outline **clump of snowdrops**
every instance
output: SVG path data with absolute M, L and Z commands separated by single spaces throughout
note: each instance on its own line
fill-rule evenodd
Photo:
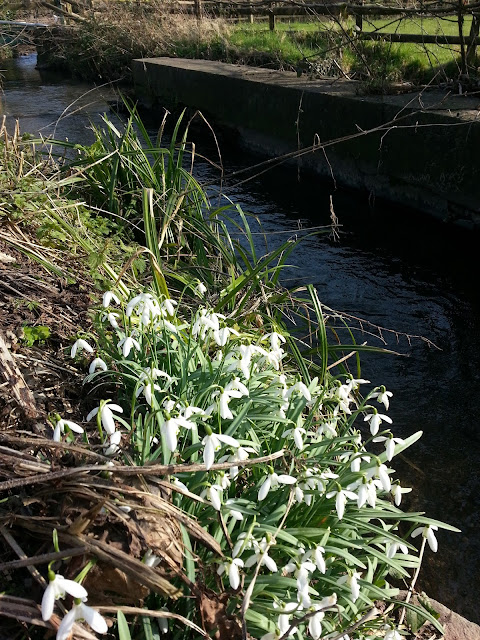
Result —
M 395 600 L 401 578 L 407 584 L 420 565 L 426 542 L 436 552 L 435 530 L 449 526 L 401 509 L 402 495 L 412 489 L 402 487 L 390 466 L 395 457 L 419 438 L 420 432 L 404 440 L 393 435 L 388 410 L 392 392 L 351 376 L 326 374 L 323 380 L 301 378 L 286 354 L 285 331 L 242 327 L 204 303 L 205 287 L 198 283 L 196 309 L 146 291 L 124 301 L 112 291 L 104 294 L 96 346 L 91 340 L 77 339 L 71 353 L 90 357 L 87 381 L 96 385 L 96 391 L 116 385 L 115 397 L 107 395 L 85 419 L 100 436 L 104 454 L 123 463 L 141 465 L 152 463 L 195 465 L 194 469 L 169 476 L 173 503 L 198 521 L 220 544 L 223 557 L 184 539 L 188 576 L 216 592 L 228 594 L 227 612 L 250 637 L 263 640 L 298 638 L 360 639 L 370 637 L 400 640 L 406 629 L 395 621 L 394 611 L 403 605 Z M 55 426 L 55 439 L 71 438 L 84 428 L 61 418 Z M 188 594 L 174 603 L 163 600 L 159 606 L 195 617 Z M 387 615 L 375 608 L 375 600 L 395 603 Z M 153 567 L 160 559 L 148 553 L 144 562 Z M 420 553 L 413 544 L 411 538 L 422 534 Z M 426 611 L 424 617 L 437 624 Z

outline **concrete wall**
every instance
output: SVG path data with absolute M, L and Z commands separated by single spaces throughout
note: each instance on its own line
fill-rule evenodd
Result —
M 437 91 L 395 96 L 358 96 L 358 83 L 347 81 L 311 80 L 291 73 L 244 67 L 209 61 L 159 58 L 134 61 L 132 69 L 137 93 L 145 100 L 167 106 L 187 106 L 199 109 L 212 121 L 235 128 L 249 147 L 270 155 L 287 153 L 320 140 L 325 143 L 347 137 L 353 138 L 330 145 L 326 149 L 304 154 L 298 161 L 303 166 L 325 176 L 333 174 L 339 184 L 366 190 L 377 196 L 422 210 L 438 218 L 473 228 L 480 228 L 480 182 L 478 158 L 480 147 L 480 123 L 477 109 L 478 101 L 464 96 L 449 96 Z

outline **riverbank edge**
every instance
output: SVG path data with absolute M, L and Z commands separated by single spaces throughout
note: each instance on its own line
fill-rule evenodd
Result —
M 342 185 L 428 214 L 442 221 L 475 230 L 480 230 L 480 189 L 474 153 L 480 142 L 480 124 L 478 120 L 478 101 L 467 96 L 452 96 L 437 90 L 423 93 L 392 96 L 358 96 L 360 85 L 354 81 L 308 80 L 290 73 L 202 60 L 154 58 L 132 60 L 132 72 L 137 96 L 151 108 L 160 105 L 170 107 L 185 106 L 199 110 L 214 122 L 234 130 L 248 149 L 273 157 L 291 154 L 290 163 Z

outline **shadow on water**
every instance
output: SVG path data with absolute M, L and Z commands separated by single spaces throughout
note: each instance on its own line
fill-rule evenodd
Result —
M 407 507 L 447 521 L 462 529 L 462 534 L 439 533 L 440 549 L 436 555 L 429 553 L 418 586 L 471 620 L 480 622 L 476 593 L 476 579 L 480 572 L 480 476 L 478 472 L 480 428 L 475 419 L 480 413 L 480 296 L 478 285 L 478 235 L 449 227 L 414 212 L 383 203 L 370 207 L 366 196 L 333 189 L 332 185 L 309 177 L 297 182 L 295 170 L 282 168 L 235 187 L 226 182 L 221 193 L 260 218 L 270 246 L 330 221 L 330 194 L 341 226 L 338 243 L 327 236 L 307 237 L 288 261 L 292 266 L 284 276 L 288 284 L 315 283 L 324 304 L 399 333 L 381 332 L 389 347 L 401 351 L 405 356 L 371 356 L 363 358 L 363 374 L 375 384 L 383 384 L 394 393 L 390 411 L 396 435 L 405 437 L 421 428 L 425 435 L 404 458 L 394 462 L 403 484 L 414 486 Z M 49 77 L 41 79 L 30 56 L 9 63 L 0 102 L 0 114 L 21 118 L 21 130 L 51 135 L 53 124 L 69 105 L 86 109 L 58 121 L 55 135 L 87 144 L 92 139 L 87 124 L 108 108 L 107 101 L 115 98 L 111 88 L 91 91 L 91 87 Z M 226 174 L 259 161 L 231 145 L 227 140 L 221 142 Z M 194 127 L 197 148 L 216 161 L 216 152 L 210 136 Z M 196 168 L 199 181 L 209 182 L 219 174 L 207 163 L 199 161 Z M 379 337 L 358 333 L 357 341 L 381 345 Z M 428 337 L 439 349 L 420 339 L 408 339 L 406 334 Z M 212 200 L 219 194 L 210 190 Z

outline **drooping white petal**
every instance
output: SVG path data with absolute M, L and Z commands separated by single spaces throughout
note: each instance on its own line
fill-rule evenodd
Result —
M 102 634 L 108 632 L 108 626 L 105 620 L 98 611 L 82 603 L 82 604 L 78 606 L 79 611 L 81 608 L 81 617 L 89 624 L 92 629 L 98 633 Z M 79 619 L 80 610 L 77 614 L 76 618 Z
M 76 607 L 74 606 L 65 616 L 61 622 L 57 631 L 56 640 L 68 640 L 72 631 L 73 627 L 76 617 Z
M 101 369 L 103 371 L 107 371 L 108 368 L 106 363 L 101 358 L 97 357 L 91 363 L 89 367 L 89 373 L 91 374 L 95 372 L 97 368 Z
M 75 598 L 81 598 L 79 599 L 87 598 L 88 594 L 85 588 L 81 585 L 75 581 L 64 578 L 60 576 L 57 576 L 59 585 L 65 592 L 69 594 Z
M 259 490 L 258 495 L 258 500 L 261 501 L 265 499 L 269 492 L 271 487 L 271 474 L 269 474 L 265 479 Z
M 99 410 L 99 407 L 97 407 L 90 411 L 86 418 L 87 423 L 88 422 L 95 416 L 96 416 Z
M 208 471 L 214 463 L 215 445 L 212 436 L 206 436 L 202 442 L 204 445 L 204 451 L 203 455 L 205 466 Z
M 216 434 L 218 439 L 219 440 L 235 448 L 236 448 L 240 447 L 240 443 L 234 438 L 230 436 L 222 434 Z
M 42 618 L 44 621 L 48 621 L 53 613 L 54 606 L 55 600 L 55 592 L 54 587 L 52 582 L 50 582 L 45 590 L 43 595 L 41 604 Z
M 73 431 L 77 433 L 83 433 L 84 429 L 76 423 L 69 420 L 63 420 L 63 423 L 67 426 Z

